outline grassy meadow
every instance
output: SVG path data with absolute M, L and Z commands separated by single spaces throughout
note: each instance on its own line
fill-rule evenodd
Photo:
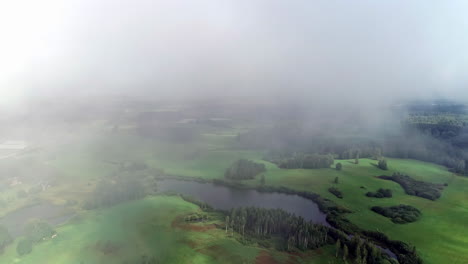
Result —
M 271 249 L 260 248 L 254 244 L 248 245 L 241 244 L 237 239 L 216 226 L 224 224 L 219 219 L 219 215 L 211 213 L 209 221 L 201 223 L 187 223 L 183 220 L 184 216 L 194 213 L 200 213 L 200 209 L 196 206 L 183 200 L 177 196 L 154 196 L 141 200 L 125 203 L 106 209 L 82 212 L 65 224 L 57 228 L 58 236 L 35 245 L 31 254 L 19 257 L 15 249 L 18 238 L 12 245 L 8 246 L 0 257 L 1 263 L 42 264 L 54 263 L 59 264 L 113 263 L 143 263 L 143 257 L 153 257 L 160 263 L 230 263 L 234 264 L 243 263 L 282 263 L 288 259 L 300 263 L 328 263 L 333 246 L 308 253 L 301 258 Z M 272 262 L 261 262 L 265 259 Z
M 415 160 L 387 159 L 389 170 L 384 172 L 376 166 L 377 160 L 360 159 L 358 164 L 354 164 L 354 160 L 335 160 L 344 166 L 340 172 L 333 168 L 321 169 L 279 169 L 276 165 L 262 160 L 263 152 L 235 148 L 237 129 L 222 129 L 212 133 L 202 133 L 195 141 L 176 143 L 141 137 L 131 129 L 123 129 L 113 134 L 106 128 L 93 128 L 91 137 L 71 137 L 66 144 L 56 145 L 40 152 L 26 155 L 23 159 L 35 166 L 26 167 L 33 173 L 45 170 L 47 175 L 53 175 L 54 185 L 34 198 L 16 199 L 0 210 L 2 214 L 38 200 L 44 200 L 57 204 L 65 204 L 69 200 L 79 201 L 74 207 L 78 217 L 57 228 L 58 237 L 35 246 L 31 254 L 19 258 L 15 249 L 18 239 L 0 255 L 0 263 L 138 263 L 143 255 L 156 257 L 162 263 L 276 263 L 286 263 L 341 263 L 334 256 L 334 246 L 294 256 L 271 249 L 265 249 L 253 244 L 245 246 L 223 232 L 221 219 L 192 225 L 207 226 L 202 228 L 181 227 L 173 224 L 179 217 L 198 211 L 199 208 L 176 197 L 156 196 L 122 204 L 106 209 L 83 211 L 79 205 L 100 179 L 109 176 L 117 170 L 116 162 L 128 160 L 143 161 L 151 168 L 163 169 L 169 174 L 211 179 L 222 179 L 226 168 L 239 158 L 251 159 L 266 164 L 265 184 L 318 193 L 353 211 L 346 217 L 361 228 L 381 231 L 391 238 L 414 244 L 425 263 L 434 264 L 444 263 L 461 264 L 468 263 L 468 178 L 455 175 L 440 166 Z M 402 172 L 418 180 L 447 184 L 440 199 L 434 201 L 407 195 L 397 183 L 376 178 L 380 175 L 390 175 L 394 172 Z M 412 205 L 422 211 L 422 216 L 417 222 L 406 224 L 395 224 L 391 220 L 371 211 L 371 206 L 390 206 L 400 204 Z M 364 193 L 386 187 L 393 191 L 393 197 L 381 199 L 366 197 Z M 26 183 L 1 193 L 3 198 L 14 197 L 16 190 L 29 188 Z M 326 190 L 333 185 L 342 191 L 344 198 L 340 200 Z M 255 186 L 260 184 L 260 176 L 253 180 L 245 180 L 245 184 Z M 340 179 L 338 184 L 333 183 L 336 176 Z

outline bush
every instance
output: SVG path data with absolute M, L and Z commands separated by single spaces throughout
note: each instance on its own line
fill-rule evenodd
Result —
M 343 196 L 340 190 L 334 187 L 330 187 L 328 190 L 329 192 L 333 194 L 337 197 L 341 199 L 343 198 Z
M 22 256 L 23 255 L 29 254 L 32 250 L 32 243 L 31 241 L 27 239 L 22 239 L 24 240 L 19 241 L 17 245 L 16 250 L 18 254 L 18 255 Z
M 336 170 L 341 171 L 342 169 L 342 164 L 341 163 L 337 163 L 335 166 Z
M 388 198 L 392 197 L 392 191 L 389 189 L 385 189 L 379 188 L 377 192 L 368 192 L 367 191 L 366 196 L 370 197 L 379 198 Z
M 403 205 L 401 204 L 397 206 L 385 207 L 383 207 L 375 206 L 371 208 L 371 210 L 386 217 L 391 218 L 391 219 L 394 223 L 403 224 L 417 221 L 420 217 L 421 213 L 418 209 L 408 205 Z
M 378 166 L 379 168 L 383 170 L 388 170 L 388 168 L 387 163 L 385 159 L 381 159 L 380 161 L 379 159 Z

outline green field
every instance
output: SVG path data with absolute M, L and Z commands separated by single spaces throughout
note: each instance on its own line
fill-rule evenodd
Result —
M 328 263 L 333 246 L 312 252 L 301 258 L 269 249 L 260 248 L 254 244 L 246 245 L 239 243 L 237 239 L 225 233 L 223 229 L 214 225 L 223 223 L 218 220 L 219 216 L 215 214 L 210 215 L 210 220 L 202 223 L 187 223 L 183 222 L 183 216 L 196 212 L 200 213 L 200 209 L 196 206 L 183 200 L 176 196 L 157 196 L 126 203 L 111 208 L 81 213 L 68 223 L 57 228 L 58 236 L 35 245 L 31 253 L 22 257 L 18 256 L 15 249 L 18 238 L 12 245 L 8 246 L 0 259 L 1 263 L 43 264 L 54 263 L 60 264 L 103 263 L 141 263 L 143 256 L 153 257 L 160 263 L 255 263 L 262 258 L 271 259 L 280 262 L 290 259 L 300 263 L 310 261 L 314 263 Z
M 79 218 L 58 228 L 59 237 L 36 246 L 30 255 L 19 258 L 14 248 L 18 240 L 0 257 L 0 263 L 109 263 L 115 260 L 133 262 L 143 254 L 154 255 L 168 263 L 253 263 L 258 255 L 270 255 L 280 261 L 289 256 L 273 250 L 264 250 L 254 245 L 246 246 L 225 235 L 221 229 L 211 229 L 198 232 L 171 227 L 171 222 L 178 216 L 198 210 L 195 206 L 174 197 L 155 197 L 124 204 L 107 209 L 82 212 L 79 206 L 100 178 L 113 174 L 118 168 L 111 163 L 129 160 L 144 161 L 150 168 L 160 168 L 169 174 L 209 179 L 223 178 L 225 169 L 241 157 L 265 163 L 267 168 L 265 175 L 266 185 L 287 187 L 292 189 L 317 193 L 351 210 L 347 218 L 363 229 L 381 231 L 391 238 L 415 245 L 425 263 L 434 264 L 443 263 L 464 264 L 468 262 L 468 178 L 452 174 L 445 167 L 413 160 L 387 159 L 389 170 L 383 171 L 376 167 L 377 160 L 361 159 L 358 165 L 352 160 L 339 160 L 343 165 L 342 171 L 331 169 L 280 169 L 273 164 L 262 160 L 263 152 L 235 148 L 236 132 L 232 130 L 201 134 L 195 141 L 180 144 L 139 137 L 131 129 L 112 134 L 104 131 L 93 137 L 78 137 L 65 144 L 28 156 L 24 159 L 35 164 L 31 171 L 40 171 L 41 166 L 52 172 L 56 183 L 38 198 L 64 205 L 69 199 L 79 201 L 75 208 L 79 213 Z M 394 172 L 401 172 L 416 179 L 436 183 L 448 183 L 440 199 L 433 201 L 407 195 L 397 183 L 376 178 L 380 175 L 390 175 Z M 422 213 L 421 219 L 413 223 L 401 225 L 369 210 L 373 206 L 389 206 L 405 204 L 418 208 Z M 308 253 L 294 259 L 297 263 L 322 263 L 337 262 L 333 255 L 333 247 L 327 247 L 316 252 Z M 386 187 L 393 191 L 393 197 L 388 199 L 368 198 L 364 193 Z M 23 200 L 17 199 L 1 211 L 5 213 L 33 201 L 28 198 Z M 119 249 L 118 253 L 104 254 L 98 249 L 108 242 Z M 332 186 L 339 188 L 345 196 L 340 200 L 326 190 Z M 253 186 L 260 185 L 260 177 L 243 183 Z M 1 194 L 8 197 L 14 196 L 14 191 L 22 186 Z M 334 177 L 339 177 L 339 184 L 333 184 Z
M 106 149 L 116 157 L 124 152 L 126 156 L 141 158 L 152 166 L 165 169 L 166 173 L 211 179 L 216 178 L 223 178 L 224 170 L 233 162 L 242 157 L 264 162 L 267 166 L 267 172 L 265 173 L 266 185 L 277 186 L 285 186 L 293 189 L 314 192 L 332 200 L 354 212 L 346 216 L 361 228 L 382 231 L 392 239 L 400 240 L 415 245 L 419 253 L 426 263 L 441 263 L 447 261 L 463 264 L 468 262 L 468 229 L 465 225 L 468 221 L 468 191 L 468 178 L 457 176 L 449 172 L 443 167 L 429 163 L 412 160 L 388 159 L 389 171 L 383 171 L 376 167 L 376 160 L 361 159 L 358 165 L 354 164 L 354 160 L 342 160 L 343 170 L 325 169 L 306 170 L 302 169 L 279 169 L 273 164 L 261 160 L 262 154 L 259 152 L 229 149 L 229 144 L 234 141 L 234 137 L 222 135 L 211 135 L 192 145 L 170 145 L 155 141 L 142 141 L 127 135 L 117 141 L 122 142 L 113 149 L 109 146 L 114 139 L 108 137 Z M 400 172 L 409 175 L 415 179 L 437 183 L 448 183 L 439 200 L 432 201 L 418 197 L 406 195 L 403 190 L 397 183 L 378 179 L 374 176 L 393 174 L 393 172 Z M 369 207 L 397 205 L 401 203 L 413 206 L 423 211 L 421 219 L 414 223 L 402 225 L 393 223 L 388 219 L 371 211 Z M 393 198 L 387 199 L 370 198 L 365 196 L 365 192 L 377 190 L 379 188 L 387 188 L 393 191 Z M 338 199 L 326 190 L 333 185 L 334 177 L 339 177 L 338 188 L 344 193 L 344 199 Z M 98 169 L 94 157 L 88 157 L 88 166 L 94 166 Z M 257 179 L 244 182 L 251 185 L 259 185 L 259 176 Z M 82 164 L 77 164 L 76 170 Z

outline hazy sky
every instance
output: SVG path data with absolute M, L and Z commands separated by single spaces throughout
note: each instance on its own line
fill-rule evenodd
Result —
M 181 0 L 153 1 L 123 0 L 0 0 L 0 104 L 13 103 L 29 95 L 128 93 L 138 95 L 149 93 L 156 97 L 164 96 L 243 95 L 252 93 L 258 95 L 266 93 L 319 99 L 343 98 L 349 100 L 374 97 L 391 100 L 404 95 L 415 96 L 445 96 L 465 99 L 468 95 L 468 1 L 397 1 L 267 0 Z

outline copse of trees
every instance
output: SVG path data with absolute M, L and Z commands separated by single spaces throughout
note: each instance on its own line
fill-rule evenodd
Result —
M 383 170 L 388 170 L 387 161 L 384 159 L 382 159 L 378 161 L 378 167 Z
M 328 233 L 328 228 L 322 225 L 315 224 L 304 220 L 304 218 L 296 216 L 279 209 L 266 209 L 260 208 L 248 207 L 246 208 L 235 208 L 231 210 L 226 218 L 226 231 L 238 232 L 243 236 L 246 234 L 263 238 L 263 237 L 278 236 L 282 237 L 283 244 L 283 248 L 289 251 L 295 248 L 302 250 L 319 248 L 329 242 Z
M 435 200 L 439 198 L 444 187 L 444 185 L 415 180 L 408 176 L 409 175 L 404 175 L 399 173 L 395 173 L 391 176 L 378 176 L 382 179 L 394 181 L 400 184 L 405 191 L 405 193 L 409 195 L 416 196 L 431 200 Z
M 52 227 L 51 225 L 44 221 L 40 219 L 32 219 L 30 220 L 29 220 L 24 229 L 24 233 L 27 239 L 34 243 L 37 243 L 47 238 L 49 238 L 53 236 L 56 232 Z
M 260 163 L 256 163 L 252 161 L 244 159 L 241 159 L 232 164 L 231 167 L 226 170 L 224 176 L 228 179 L 239 180 L 252 179 L 257 175 L 267 170 L 264 164 Z
M 389 189 L 384 189 L 380 188 L 375 192 L 368 192 L 367 191 L 366 196 L 370 197 L 379 198 L 388 198 L 392 197 L 392 191 Z
M 280 160 L 275 162 L 280 168 L 289 169 L 308 169 L 329 168 L 334 163 L 334 159 L 333 155 L 308 154 L 306 155 L 298 154 L 293 157 Z
M 393 223 L 403 224 L 417 221 L 419 218 L 421 214 L 421 213 L 417 208 L 407 205 L 403 205 L 401 204 L 397 206 L 385 207 L 375 206 L 371 208 L 371 210 L 386 217 L 391 219 Z

